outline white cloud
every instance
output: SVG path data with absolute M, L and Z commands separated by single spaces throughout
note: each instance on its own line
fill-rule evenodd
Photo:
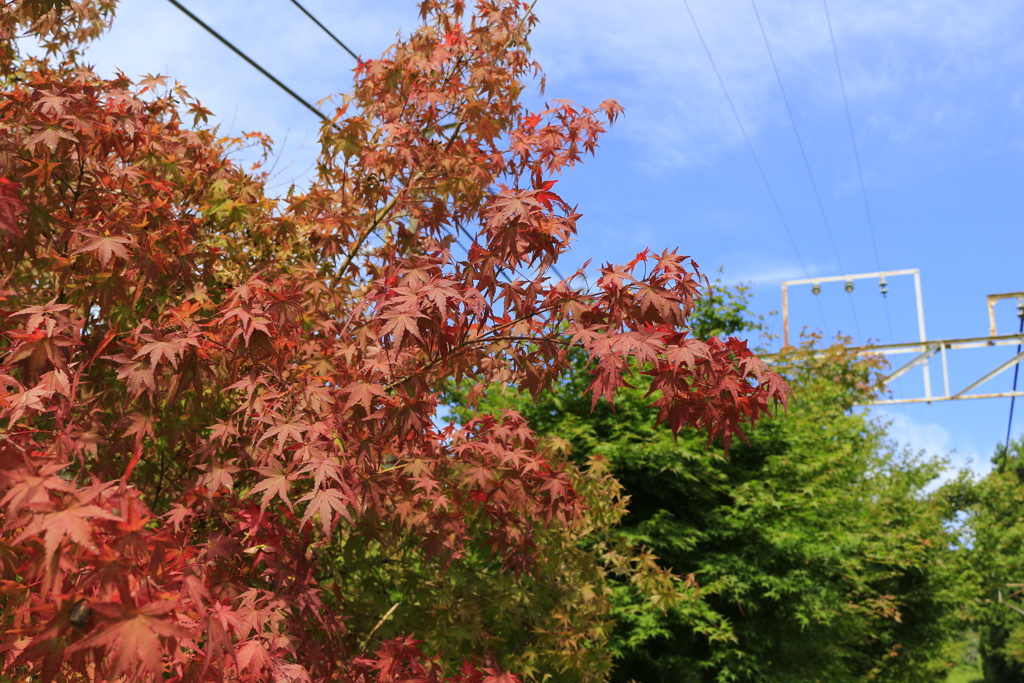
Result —
M 628 108 L 615 137 L 638 146 L 632 165 L 653 174 L 678 166 L 709 163 L 719 152 L 744 143 L 683 5 L 679 0 L 557 0 L 545 0 L 536 6 L 541 22 L 531 38 L 537 57 L 549 72 L 549 97 L 569 96 L 589 105 L 612 96 Z M 1024 12 L 1018 4 L 997 0 L 834 1 L 830 7 L 856 124 L 898 145 L 925 139 L 934 145 L 976 122 L 975 112 L 990 103 L 953 96 L 955 85 L 1024 61 L 1024 46 L 1016 37 Z M 151 0 L 122 0 L 112 32 L 91 49 L 89 56 L 107 74 L 118 66 L 131 76 L 160 71 L 180 80 L 227 125 L 234 121 L 237 130 L 262 130 L 280 142 L 289 133 L 289 144 L 279 152 L 287 159 L 299 149 L 302 169 L 315 157 L 317 120 L 168 3 Z M 352 60 L 296 8 L 278 0 L 187 0 L 185 5 L 310 101 L 350 88 Z M 757 4 L 799 123 L 831 123 L 834 135 L 845 134 L 839 91 L 822 4 L 814 0 L 763 0 Z M 745 0 L 690 0 L 690 5 L 755 146 L 764 144 L 756 135 L 789 124 L 750 3 Z M 414 28 L 418 20 L 415 0 L 380 0 L 370 3 L 332 3 L 325 0 L 305 0 L 309 9 L 356 52 L 375 57 L 394 42 L 397 32 Z M 1003 103 L 1008 108 L 1016 87 L 1009 87 Z
M 888 430 L 889 437 L 899 445 L 909 447 L 914 453 L 923 452 L 928 458 L 945 458 L 950 461 L 945 473 L 935 485 L 954 477 L 960 469 L 969 469 L 977 475 L 984 475 L 992 468 L 988 457 L 980 455 L 978 449 L 968 440 L 954 438 L 953 434 L 944 426 L 938 423 L 915 420 L 897 406 L 893 408 L 873 411 L 874 415 L 890 423 Z
M 654 163 L 695 163 L 743 140 L 683 4 L 677 0 L 636 0 L 626 3 L 567 0 L 538 6 L 541 22 L 532 40 L 555 88 L 578 85 L 576 97 L 592 100 L 614 97 L 626 105 L 625 134 L 645 145 Z M 954 99 L 952 84 L 997 72 L 1008 63 L 1021 64 L 1021 44 L 1007 27 L 1020 24 L 1021 7 L 996 0 L 965 3 L 954 0 L 892 2 L 870 1 L 832 3 L 830 8 L 849 98 L 861 124 L 881 127 L 897 141 L 970 125 L 976 103 Z M 835 119 L 835 134 L 844 133 L 839 86 L 822 3 L 809 0 L 762 1 L 758 7 L 797 119 L 826 115 Z M 720 1 L 692 0 L 690 6 L 749 134 L 784 121 L 786 115 L 751 4 L 743 0 Z
M 758 287 L 767 286 L 776 287 L 784 281 L 802 278 L 805 276 L 805 272 L 799 264 L 793 262 L 785 263 L 741 264 L 731 271 L 723 274 L 728 281 L 743 283 L 749 282 Z M 821 270 L 814 267 L 812 274 Z

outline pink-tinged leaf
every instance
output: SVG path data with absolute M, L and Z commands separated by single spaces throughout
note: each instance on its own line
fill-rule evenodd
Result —
M 40 379 L 39 387 L 66 397 L 70 397 L 71 387 L 71 383 L 66 371 L 59 369 L 53 369 L 43 375 Z
M 234 460 L 223 463 L 216 462 L 197 466 L 200 469 L 205 470 L 206 474 L 198 480 L 199 485 L 206 487 L 210 494 L 217 492 L 223 487 L 229 491 L 233 491 L 233 475 L 240 471 L 240 468 L 231 464 Z
M 520 683 L 519 679 L 514 675 L 508 672 L 499 673 L 495 672 L 484 678 L 483 683 Z
M 173 528 L 177 531 L 189 520 L 195 516 L 195 510 L 176 503 L 172 505 L 172 509 L 163 515 L 163 518 L 172 524 Z
M 125 245 L 136 246 L 133 238 L 117 235 L 97 235 L 92 233 L 84 232 L 81 233 L 89 238 L 83 245 L 73 251 L 72 254 L 88 253 L 95 252 L 101 266 L 105 269 L 114 256 L 126 261 L 130 260 L 131 256 Z
M 51 125 L 37 131 L 28 137 L 23 144 L 27 147 L 34 147 L 41 143 L 51 151 L 55 151 L 61 139 L 69 140 L 74 143 L 78 141 L 74 134 L 59 125 Z
M 187 594 L 198 611 L 202 614 L 205 604 L 210 600 L 211 596 L 209 589 L 203 581 L 192 573 L 185 576 L 183 583 Z
M 16 238 L 21 235 L 17 222 L 17 215 L 25 209 L 24 205 L 15 194 L 19 185 L 5 178 L 0 178 L 0 232 L 4 232 Z
M 6 476 L 14 483 L 0 502 L 0 507 L 8 505 L 7 514 L 8 518 L 16 518 L 20 510 L 24 507 L 31 507 L 41 510 L 52 509 L 53 505 L 49 491 L 60 493 L 72 493 L 76 490 L 74 486 L 63 478 L 54 473 L 64 466 L 51 466 L 35 474 L 23 469 L 9 471 Z
M 532 209 L 541 205 L 535 199 L 524 193 L 520 194 L 512 190 L 504 190 L 495 198 L 492 208 L 493 214 L 487 223 L 498 228 L 511 220 L 528 221 Z
M 361 403 L 367 416 L 373 412 L 373 396 L 384 396 L 386 393 L 380 385 L 370 383 L 358 382 L 353 382 L 346 386 L 343 392 L 348 394 L 349 397 L 344 406 L 345 412 L 357 403 Z
M 47 333 L 52 334 L 54 322 L 51 314 L 65 311 L 74 307 L 68 304 L 56 304 L 56 298 L 42 306 L 33 306 L 27 307 L 16 312 L 10 315 L 15 316 L 29 315 L 29 319 L 26 324 L 26 332 L 32 332 L 42 325 L 44 321 L 47 322 Z
M 226 443 L 230 437 L 238 436 L 238 430 L 230 420 L 226 421 L 218 419 L 215 425 L 211 429 L 210 438 L 217 440 L 222 444 Z
M 65 508 L 35 516 L 25 530 L 15 541 L 19 542 L 28 537 L 43 533 L 46 560 L 48 562 L 61 544 L 68 540 L 86 549 L 97 550 L 93 538 L 93 520 L 119 521 L 119 517 L 96 505 L 85 504 L 76 497 Z
M 383 319 L 387 321 L 381 330 L 381 336 L 392 335 L 395 347 L 400 348 L 407 333 L 419 340 L 422 341 L 422 337 L 419 329 L 417 320 L 424 317 L 423 314 L 400 311 L 398 312 L 390 312 L 384 315 Z
M 300 524 L 304 526 L 315 515 L 319 515 L 321 526 L 329 541 L 334 526 L 336 513 L 351 522 L 352 518 L 349 509 L 351 503 L 349 497 L 339 489 L 329 488 L 306 494 L 300 501 L 310 501 Z
M 270 653 L 265 646 L 261 638 L 257 637 L 243 643 L 238 648 L 236 652 L 237 665 L 240 670 L 247 671 L 253 674 L 258 674 L 270 666 L 272 659 Z
M 163 658 L 168 649 L 165 643 L 167 639 L 189 638 L 189 632 L 176 623 L 176 619 L 168 614 L 177 604 L 173 601 L 161 601 L 145 604 L 136 611 L 131 611 L 124 605 L 111 605 L 109 610 L 117 615 L 115 619 L 101 623 L 93 632 L 67 649 L 68 654 L 81 650 L 100 648 L 106 652 L 110 662 L 110 668 L 106 673 L 110 680 L 117 679 L 120 675 L 131 672 L 132 667 L 138 664 L 147 675 L 158 677 L 163 673 Z M 97 611 L 108 611 L 97 605 Z
M 135 397 L 147 390 L 151 393 L 155 393 L 157 388 L 156 383 L 156 376 L 153 368 L 147 360 L 137 360 L 121 355 L 103 357 L 119 364 L 117 371 L 118 378 L 127 381 L 130 396 Z
M 133 359 L 137 359 L 149 356 L 150 367 L 158 367 L 162 360 L 166 359 L 176 369 L 178 360 L 185 347 L 181 339 L 172 336 L 154 335 L 141 335 L 141 339 L 147 342 L 135 355 Z
M 277 437 L 277 450 L 280 451 L 284 446 L 288 439 L 301 443 L 303 434 L 309 430 L 309 425 L 298 422 L 283 422 L 277 424 L 263 434 L 258 443 L 261 443 L 266 440 Z
M 9 425 L 13 426 L 29 411 L 46 411 L 46 400 L 52 396 L 54 392 L 40 385 L 20 392 L 10 394 L 4 399 L 8 406 L 0 412 L 0 416 L 5 413 L 9 416 Z
M 305 474 L 312 473 L 314 476 L 313 489 L 320 489 L 329 479 L 340 484 L 343 481 L 341 476 L 342 470 L 338 458 L 315 450 L 311 449 L 311 459 L 300 469 L 301 473 Z
M 268 504 L 275 496 L 280 497 L 291 511 L 293 507 L 287 494 L 291 487 L 291 480 L 292 476 L 282 469 L 278 468 L 255 468 L 265 478 L 250 491 L 250 495 L 263 492 L 261 503 L 261 511 L 265 511 Z

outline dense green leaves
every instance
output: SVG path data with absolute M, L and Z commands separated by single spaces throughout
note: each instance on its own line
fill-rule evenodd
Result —
M 986 683 L 1009 683 L 1024 680 L 1024 615 L 1017 611 L 1024 608 L 1019 584 L 1024 584 L 1024 525 L 1021 513 L 1024 508 L 1024 440 L 1016 440 L 1007 445 L 1000 444 L 993 458 L 994 471 L 975 482 L 964 473 L 960 478 L 946 485 L 943 490 L 952 508 L 966 513 L 962 530 L 965 537 L 962 550 L 965 582 L 968 595 L 967 626 L 978 635 L 978 644 Z
M 947 665 L 940 658 L 955 601 L 948 534 L 944 528 L 945 506 L 924 493 L 940 470 L 940 463 L 919 461 L 886 442 L 884 426 L 852 406 L 878 391 L 875 362 L 852 357 L 841 345 L 823 348 L 811 337 L 802 348 L 776 359 L 794 390 L 789 409 L 761 423 L 742 443 L 734 442 L 728 454 L 694 430 L 676 436 L 655 426 L 644 381 L 618 395 L 615 406 L 591 404 L 584 394 L 590 378 L 585 358 L 577 356 L 574 374 L 535 401 L 495 390 L 486 405 L 516 407 L 540 433 L 569 442 L 571 458 L 579 464 L 599 454 L 629 496 L 627 516 L 609 533 L 634 546 L 652 548 L 660 565 L 678 574 L 677 587 L 696 580 L 700 600 L 677 602 L 666 609 L 654 609 L 636 585 L 608 573 L 606 578 L 617 623 L 610 645 L 617 655 L 613 680 L 647 683 L 698 681 L 775 681 L 936 680 Z M 757 327 L 747 319 L 745 292 L 719 288 L 698 307 L 693 327 L 708 336 Z

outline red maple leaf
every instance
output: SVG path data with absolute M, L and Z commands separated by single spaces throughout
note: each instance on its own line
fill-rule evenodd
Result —
M 98 506 L 87 503 L 101 491 L 93 489 L 84 491 L 77 496 L 66 496 L 64 507 L 34 517 L 21 535 L 17 537 L 16 542 L 41 533 L 44 535 L 45 558 L 48 563 L 61 544 L 68 540 L 86 549 L 95 550 L 96 546 L 93 539 L 94 526 L 91 520 L 101 520 L 118 521 L 119 517 Z
M 131 255 L 125 245 L 137 247 L 133 238 L 124 236 L 107 234 L 101 235 L 83 231 L 83 235 L 89 238 L 83 245 L 74 250 L 72 254 L 95 252 L 102 268 L 106 268 L 114 256 L 126 261 L 130 259 Z
M 112 617 L 98 625 L 92 633 L 67 648 L 67 655 L 85 649 L 100 648 L 107 653 L 109 664 L 105 675 L 112 681 L 125 673 L 131 681 L 150 676 L 158 677 L 164 672 L 163 659 L 171 645 L 166 642 L 189 637 L 189 632 L 178 624 L 173 616 L 167 616 L 177 606 L 175 601 L 168 600 L 147 603 L 135 609 L 123 604 L 93 605 L 93 609 Z

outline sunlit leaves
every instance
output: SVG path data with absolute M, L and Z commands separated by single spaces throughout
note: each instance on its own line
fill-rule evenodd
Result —
M 239 145 L 270 145 L 259 133 L 228 140 L 204 126 L 208 112 L 181 87 L 150 76 L 135 87 L 125 76 L 104 80 L 77 61 L 77 45 L 100 31 L 112 5 L 105 0 L 67 2 L 62 17 L 47 3 L 16 2 L 1 14 L 5 81 L 0 113 L 0 271 L 4 275 L 0 317 L 0 498 L 5 596 L 0 645 L 22 675 L 90 682 L 120 677 L 177 681 L 366 680 L 421 682 L 507 680 L 503 663 L 486 659 L 503 634 L 475 635 L 443 665 L 402 632 L 381 640 L 372 623 L 356 632 L 351 596 L 330 587 L 340 543 L 374 543 L 402 549 L 415 564 L 448 570 L 482 552 L 502 586 L 561 580 L 563 566 L 594 577 L 574 547 L 588 514 L 576 484 L 588 480 L 539 444 L 522 416 L 481 414 L 461 427 L 440 425 L 439 406 L 453 379 L 478 396 L 494 385 L 540 392 L 563 377 L 574 345 L 595 365 L 595 395 L 611 399 L 627 382 L 630 369 L 653 373 L 672 429 L 695 423 L 725 440 L 785 396 L 785 387 L 739 344 L 695 348 L 687 337 L 687 319 L 702 281 L 691 261 L 671 251 L 604 268 L 597 286 L 586 287 L 584 274 L 557 282 L 551 267 L 570 246 L 580 214 L 555 189 L 554 175 L 581 161 L 621 109 L 610 101 L 593 110 L 560 100 L 533 114 L 518 99 L 538 70 L 529 60 L 525 35 L 536 19 L 517 1 L 486 2 L 467 15 L 463 2 L 423 2 L 424 24 L 378 59 L 359 61 L 352 94 L 339 99 L 313 182 L 280 198 L 267 194 L 265 173 L 233 163 Z M 573 609 L 560 597 L 554 661 L 567 672 L 607 657 L 578 655 L 591 639 L 565 615 L 576 610 L 596 625 L 603 600 L 591 587 L 587 604 Z M 26 31 L 46 42 L 41 58 L 19 56 L 13 37 Z M 68 596 L 92 606 L 94 617 L 74 624 L 59 615 Z M 517 660 L 534 679 L 546 673 L 526 656 Z M 350 569 L 350 576 L 377 570 L 366 562 Z

